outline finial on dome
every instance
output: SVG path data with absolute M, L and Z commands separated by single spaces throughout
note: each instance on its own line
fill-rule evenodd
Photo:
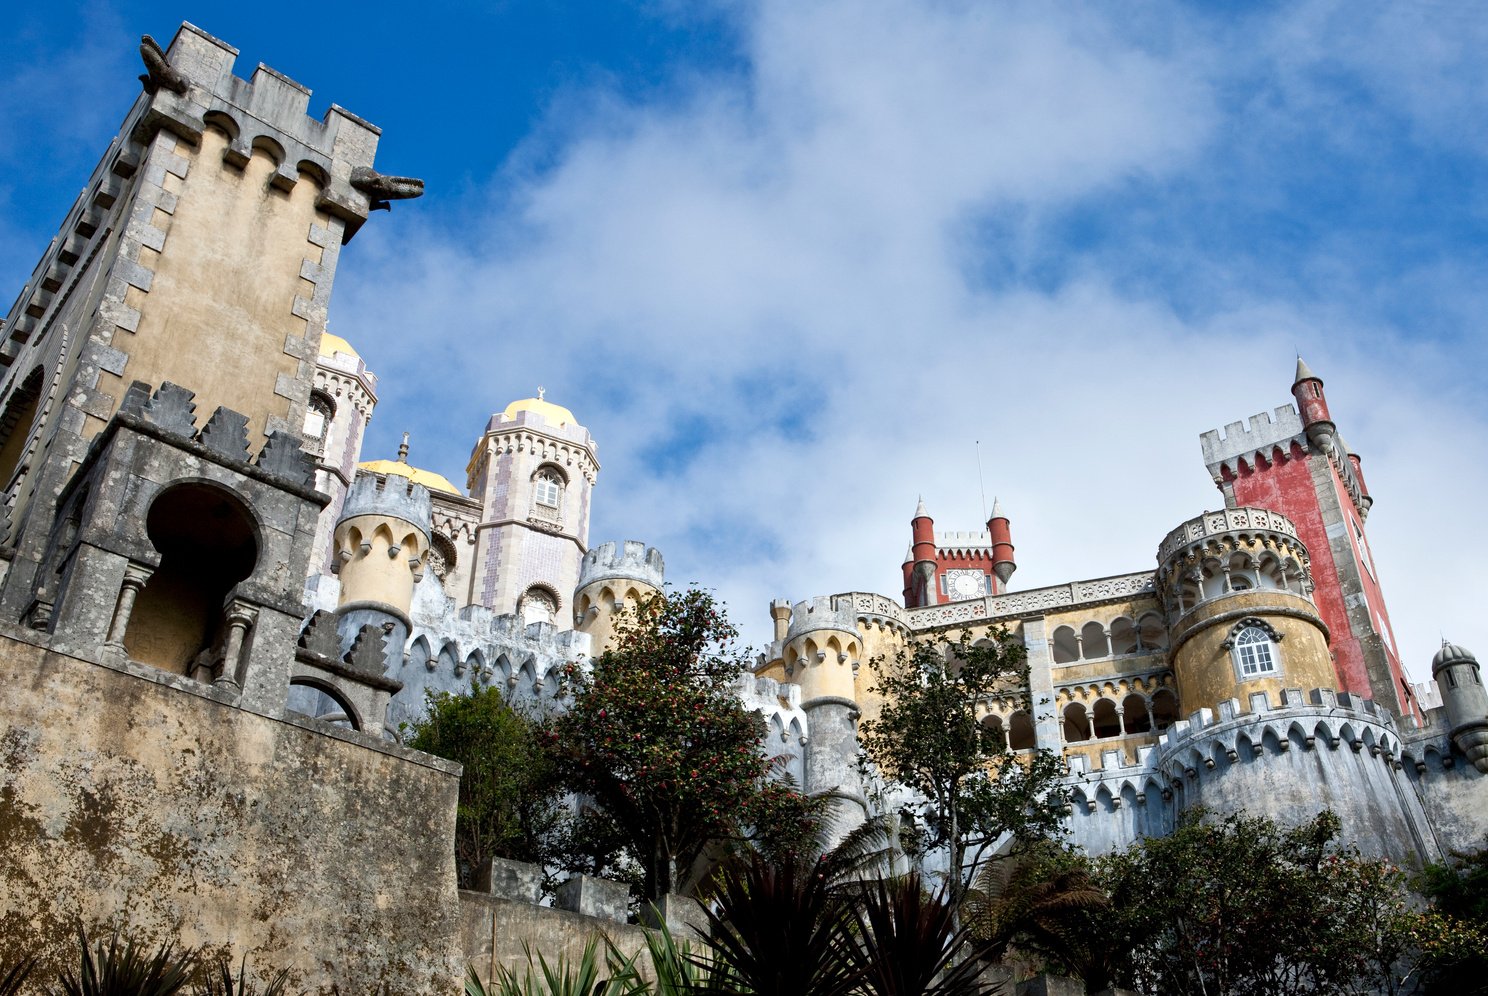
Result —
M 409 445 L 410 433 L 406 431 L 402 435 L 402 440 L 398 449 L 397 458 L 398 462 L 406 464 L 409 452 Z
M 1306 380 L 1320 380 L 1311 370 L 1299 353 L 1297 359 L 1296 374 L 1294 380 L 1294 384 L 1302 382 Z
M 991 516 L 992 519 L 1002 518 L 1006 517 L 1000 505 L 1000 498 L 994 495 L 994 501 Z
M 545 400 L 545 388 L 540 385 L 537 389 L 537 396 L 538 400 Z
M 914 517 L 917 518 L 924 516 L 928 516 L 928 512 L 925 505 L 922 494 L 918 499 L 916 511 Z

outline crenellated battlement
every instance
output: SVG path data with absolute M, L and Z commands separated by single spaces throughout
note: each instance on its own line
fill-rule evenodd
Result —
M 432 511 L 432 499 L 426 488 L 401 475 L 362 472 L 356 478 L 348 491 L 339 517 L 342 521 L 363 515 L 387 516 L 408 522 L 429 533 Z
M 1239 421 L 1227 424 L 1223 430 L 1210 430 L 1201 434 L 1200 439 L 1205 462 L 1212 477 L 1219 481 L 1226 469 L 1232 474 L 1238 472 L 1237 461 L 1242 460 L 1253 466 L 1257 454 L 1269 460 L 1273 449 L 1279 446 L 1286 450 L 1294 440 L 1306 446 L 1306 437 L 1300 415 L 1293 404 L 1278 406 L 1272 413 L 1264 412 L 1251 416 L 1247 424 Z
M 619 544 L 611 540 L 592 548 L 583 556 L 576 590 L 601 581 L 618 579 L 639 582 L 659 590 L 664 586 L 665 568 L 663 554 L 654 547 L 649 547 L 642 541 L 627 540 Z
M 148 384 L 135 380 L 128 389 L 118 414 L 119 422 L 164 438 L 215 461 L 251 475 L 267 475 L 277 483 L 315 495 L 323 505 L 326 498 L 313 492 L 313 462 L 298 436 L 288 432 L 270 431 L 256 454 L 250 451 L 246 416 L 222 406 L 217 407 L 206 421 L 198 427 L 194 392 L 168 382 L 152 392 Z M 94 449 L 104 444 L 104 434 L 94 440 Z
M 841 595 L 816 597 L 796 603 L 792 608 L 791 620 L 786 639 L 788 643 L 807 633 L 824 630 L 835 630 L 857 636 L 856 621 L 857 616 L 852 597 Z

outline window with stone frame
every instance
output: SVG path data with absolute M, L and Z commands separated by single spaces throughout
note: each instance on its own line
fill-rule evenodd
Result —
M 311 393 L 303 426 L 303 431 L 308 449 L 318 453 L 322 452 L 328 431 L 335 414 L 336 408 L 334 401 L 324 392 L 317 390 Z
M 1232 652 L 1241 678 L 1249 678 L 1278 673 L 1279 667 L 1278 648 L 1270 633 L 1259 625 L 1249 625 L 1239 630 L 1232 639 Z

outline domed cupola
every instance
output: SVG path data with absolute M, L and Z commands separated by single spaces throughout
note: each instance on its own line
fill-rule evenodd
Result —
M 1488 692 L 1483 683 L 1479 663 L 1471 652 L 1462 646 L 1445 642 L 1432 660 L 1432 673 L 1441 695 L 1453 743 L 1480 772 L 1488 773 Z

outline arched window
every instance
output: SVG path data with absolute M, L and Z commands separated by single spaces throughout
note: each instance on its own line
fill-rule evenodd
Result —
M 1259 625 L 1249 625 L 1240 630 L 1233 638 L 1232 652 L 1242 678 L 1246 678 L 1275 673 L 1278 669 L 1277 649 L 1269 633 Z
M 556 510 L 560 507 L 564 482 L 555 470 L 544 467 L 537 472 L 533 479 L 533 486 L 534 502 L 538 505 Z
M 222 625 L 224 601 L 236 584 L 251 575 L 259 556 L 257 532 L 252 516 L 238 498 L 226 490 L 208 484 L 186 483 L 166 488 L 151 504 L 146 520 L 147 535 L 160 554 L 160 562 L 139 593 L 124 635 L 124 645 L 131 659 L 181 674 L 191 674 L 196 666 L 208 663 L 197 658 L 214 647 Z
M 355 730 L 359 728 L 354 712 L 348 704 L 338 696 L 319 684 L 292 679 L 286 705 L 287 711 L 339 727 Z
M 306 439 L 312 448 L 318 451 L 322 448 L 331 423 L 334 418 L 336 409 L 334 401 L 324 392 L 317 390 L 311 393 L 303 428 Z
M 555 620 L 558 606 L 556 598 L 548 591 L 540 587 L 533 587 L 524 594 L 519 602 L 518 611 L 523 621 L 524 626 L 539 622 L 552 624 Z
M 44 369 L 38 366 L 30 372 L 23 383 L 12 392 L 0 417 L 0 489 L 7 487 L 17 470 L 31 433 L 44 383 Z

